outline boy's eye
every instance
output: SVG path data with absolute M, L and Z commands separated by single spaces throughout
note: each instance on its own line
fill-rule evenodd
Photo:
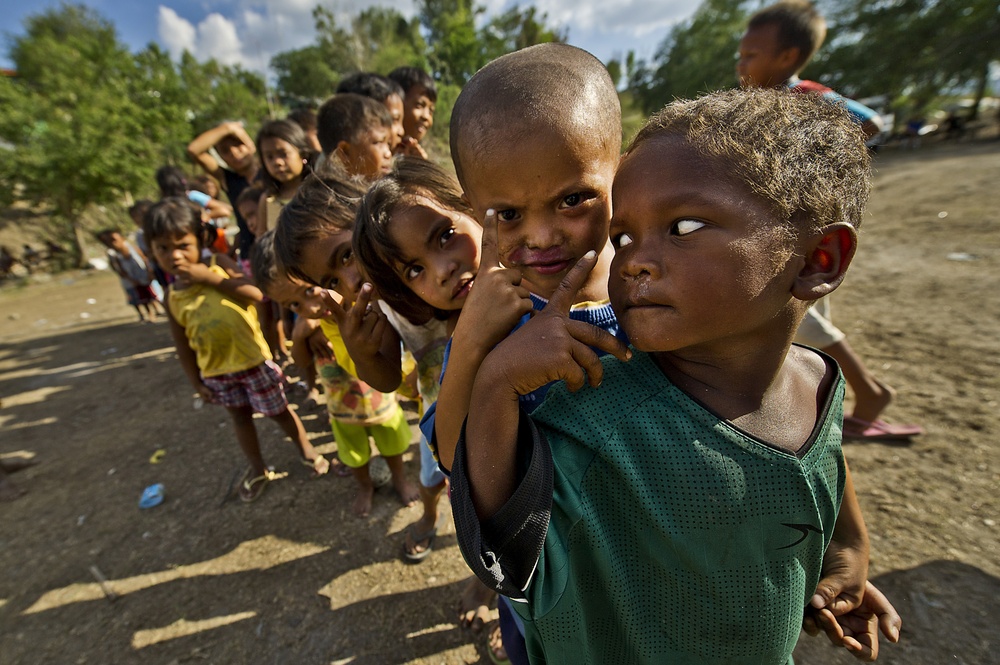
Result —
M 287 309 L 291 310 L 292 312 L 297 314 L 300 305 L 297 301 L 293 301 L 286 304 Z
M 574 193 L 564 197 L 562 203 L 563 207 L 575 207 L 584 201 L 584 196 L 580 193 Z
M 318 297 L 318 293 L 319 289 L 315 286 L 308 286 L 305 291 L 305 295 L 310 298 Z
M 500 221 L 507 221 L 505 222 L 513 221 L 517 216 L 516 210 L 512 209 L 507 209 L 505 210 L 501 210 L 497 212 L 497 216 Z
M 344 251 L 341 257 L 341 264 L 347 266 L 353 259 L 353 254 L 351 248 Z
M 453 237 L 455 233 L 455 229 L 453 227 L 449 227 L 443 231 L 439 240 L 440 245 L 443 247 L 451 237 Z
M 337 277 L 330 277 L 325 280 L 325 283 L 321 284 L 322 287 L 328 290 L 335 290 L 337 285 L 338 285 L 339 281 Z
M 676 235 L 687 235 L 705 226 L 705 223 L 696 220 L 688 219 L 683 219 L 675 222 L 673 229 Z
M 632 237 L 627 233 L 622 233 L 612 236 L 612 242 L 615 249 L 618 249 L 626 246 L 632 243 L 633 241 Z
M 407 280 L 411 281 L 417 278 L 421 273 L 423 269 L 422 267 L 417 265 L 413 265 L 406 268 L 404 275 Z

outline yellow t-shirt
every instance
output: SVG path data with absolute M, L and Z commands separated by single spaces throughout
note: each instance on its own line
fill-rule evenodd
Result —
M 212 287 L 201 284 L 195 284 L 179 290 L 171 286 L 168 301 L 171 314 L 184 329 L 190 347 L 195 351 L 200 372 L 203 378 L 239 372 L 255 367 L 270 359 L 271 354 L 262 334 L 254 305 L 245 304 Z M 214 264 L 214 258 L 210 270 L 228 279 L 228 275 L 223 268 Z
M 322 331 L 331 344 L 335 363 L 317 363 L 318 374 L 326 392 L 326 401 L 329 415 L 337 422 L 364 425 L 379 425 L 387 422 L 396 415 L 399 408 L 395 392 L 383 393 L 375 390 L 358 378 L 355 364 L 349 356 L 338 327 L 335 323 L 321 320 L 320 325 Z

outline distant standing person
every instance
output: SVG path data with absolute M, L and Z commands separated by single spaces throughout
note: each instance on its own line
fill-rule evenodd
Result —
M 402 118 L 404 133 L 404 144 L 410 140 L 418 146 L 433 125 L 437 98 L 437 87 L 430 75 L 425 71 L 417 67 L 404 66 L 394 70 L 388 75 L 389 79 L 396 82 L 404 91 L 403 103 L 404 109 Z
M 187 149 L 188 156 L 206 172 L 220 183 L 231 204 L 236 208 L 236 202 L 241 192 L 257 180 L 259 170 L 254 142 L 240 122 L 225 122 L 201 134 L 188 144 Z M 237 208 L 234 213 L 239 231 L 238 248 L 240 257 L 245 260 L 249 260 L 249 253 L 254 237 L 247 228 L 246 221 Z M 220 165 L 211 152 L 213 147 L 225 165 Z
M 737 71 L 741 87 L 786 87 L 793 91 L 819 94 L 835 103 L 842 103 L 868 139 L 881 131 L 881 120 L 875 111 L 853 100 L 845 98 L 822 84 L 800 79 L 798 75 L 822 44 L 826 33 L 826 21 L 807 0 L 785 0 L 763 8 L 753 15 L 739 45 Z M 845 333 L 831 323 L 829 299 L 825 297 L 816 302 L 808 311 L 799 328 L 795 341 L 822 350 L 837 361 L 854 395 L 854 412 L 844 418 L 844 438 L 871 440 L 905 440 L 924 432 L 918 425 L 889 424 L 879 418 L 895 397 L 895 390 L 875 376 L 848 343 Z
M 109 229 L 99 233 L 98 238 L 107 249 L 107 256 L 110 268 L 119 276 L 121 285 L 127 296 L 128 304 L 134 307 L 139 317 L 140 322 L 155 321 L 159 309 L 159 313 L 165 313 L 152 288 L 153 274 L 150 262 L 139 248 L 126 241 L 118 229 Z

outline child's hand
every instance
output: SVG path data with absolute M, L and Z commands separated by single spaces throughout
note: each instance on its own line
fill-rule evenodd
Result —
M 210 267 L 200 262 L 192 263 L 183 262 L 175 265 L 174 270 L 176 276 L 185 283 L 190 284 L 197 283 L 202 284 L 215 285 L 222 281 L 220 276 L 213 272 Z
M 865 586 L 868 574 L 868 548 L 854 547 L 840 543 L 835 537 L 828 547 L 823 559 L 822 577 L 810 602 L 811 606 L 816 609 L 828 609 L 835 615 L 845 614 L 859 606 L 865 593 Z
M 310 351 L 314 359 L 323 359 L 332 360 L 334 356 L 332 346 L 328 339 L 322 334 L 312 334 L 307 339 L 307 343 Z
M 495 210 L 489 209 L 484 222 L 479 268 L 468 297 L 463 307 L 455 333 L 456 337 L 463 337 L 474 341 L 474 345 L 484 354 L 505 338 L 524 315 L 532 311 L 533 307 L 528 290 L 521 285 L 521 275 L 519 270 L 504 267 L 500 261 L 498 243 L 498 219 Z
M 379 353 L 385 335 L 391 326 L 387 318 L 376 304 L 371 303 L 373 288 L 371 284 L 365 283 L 361 288 L 356 302 L 352 305 L 346 302 L 338 302 L 332 291 L 323 291 L 321 294 L 324 304 L 330 311 L 330 317 L 337 325 L 350 355 L 357 361 L 358 356 L 374 357 Z
M 564 380 L 569 391 L 576 391 L 588 383 L 594 387 L 600 386 L 603 376 L 603 367 L 597 354 L 592 347 L 608 352 L 623 361 L 630 359 L 631 351 L 619 340 L 604 330 L 587 323 L 570 319 L 569 312 L 580 288 L 585 284 L 588 275 L 596 263 L 596 252 L 590 251 L 574 266 L 559 285 L 546 307 L 494 349 L 484 364 L 484 370 L 489 364 L 488 375 L 504 381 L 521 396 L 553 381 Z
M 810 607 L 807 611 L 803 627 L 811 635 L 816 635 L 822 629 L 834 645 L 842 646 L 858 659 L 867 662 L 876 661 L 878 654 L 878 631 L 882 632 L 891 643 L 898 642 L 901 625 L 901 619 L 895 609 L 884 595 L 871 582 L 867 581 L 862 599 L 856 607 L 844 614 L 836 615 L 827 608 L 817 609 Z
M 214 401 L 214 394 L 212 390 L 207 386 L 203 383 L 199 383 L 196 387 L 196 391 L 201 398 L 206 402 L 210 403 Z
M 416 157 L 427 160 L 428 156 L 426 152 L 416 139 L 409 136 L 404 136 L 394 151 L 396 155 L 402 155 L 412 157 Z

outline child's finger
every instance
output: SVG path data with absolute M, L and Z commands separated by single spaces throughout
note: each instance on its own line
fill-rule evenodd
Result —
M 586 282 L 587 277 L 596 264 L 596 252 L 592 250 L 586 253 L 566 275 L 554 292 L 545 309 L 553 308 L 554 311 L 567 314 L 576 300 L 578 292 Z
M 360 289 L 357 299 L 351 309 L 352 312 L 357 312 L 359 316 L 363 318 L 367 313 L 370 301 L 372 296 L 373 288 L 370 283 L 365 282 Z
M 337 298 L 334 291 L 324 289 L 320 291 L 320 296 L 324 304 L 330 312 L 331 316 L 338 324 L 343 321 L 347 313 L 342 304 Z
M 500 266 L 499 250 L 498 243 L 498 216 L 495 210 L 491 208 L 486 211 L 486 215 L 483 224 L 483 232 L 481 244 L 480 261 L 480 270 L 487 268 L 494 268 Z
M 579 367 L 586 373 L 586 381 L 593 387 L 598 387 L 601 383 L 603 379 L 603 366 L 597 354 L 587 344 L 576 341 L 575 340 L 571 350 L 575 364 Z M 582 380 L 578 388 L 582 387 Z
M 622 361 L 627 361 L 631 359 L 631 351 L 626 344 L 606 331 L 586 322 L 569 319 L 565 322 L 567 330 L 575 339 L 591 348 L 595 348 L 610 354 Z

